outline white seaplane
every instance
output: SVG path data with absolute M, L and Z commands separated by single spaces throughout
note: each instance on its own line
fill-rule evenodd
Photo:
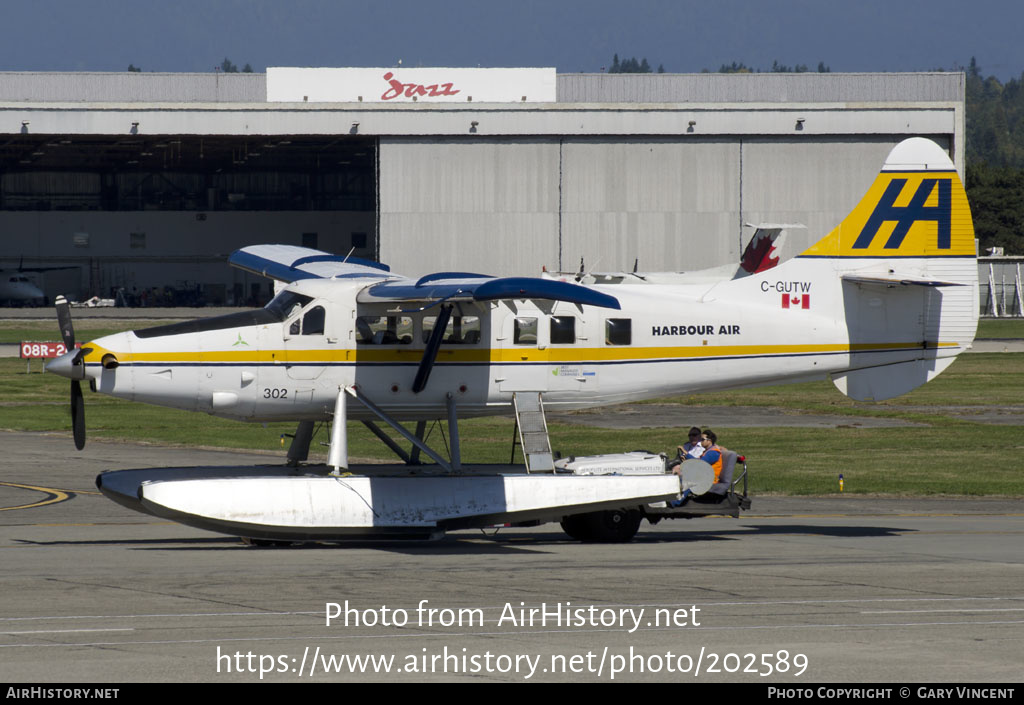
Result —
M 687 273 L 584 273 L 509 278 L 450 272 L 410 279 L 390 273 L 383 265 L 286 245 L 247 246 L 230 256 L 230 264 L 278 280 L 279 292 L 264 309 L 106 336 L 75 350 L 67 303 L 58 302 L 57 313 L 69 353 L 49 363 L 47 371 L 71 378 L 74 437 L 80 449 L 86 437 L 80 381 L 102 394 L 247 421 L 296 421 L 298 426 L 285 467 L 171 468 L 107 472 L 96 478 L 102 492 L 129 507 L 197 527 L 262 540 L 333 540 L 374 537 L 436 537 L 448 529 L 521 522 L 562 521 L 570 535 L 591 540 L 626 540 L 635 533 L 643 516 L 659 517 L 653 507 L 680 495 L 680 480 L 659 460 L 654 471 L 572 472 L 553 461 L 543 409 L 567 410 L 730 388 L 830 378 L 842 393 L 857 400 L 883 400 L 909 391 L 938 375 L 973 342 L 978 316 L 976 245 L 967 197 L 948 154 L 926 138 L 911 138 L 895 146 L 868 192 L 841 224 L 809 249 L 780 264 L 771 256 L 772 240 L 784 226 L 762 226 L 748 247 L 742 266 Z M 478 468 L 461 464 L 458 418 L 517 413 L 526 468 Z M 347 419 L 364 421 L 405 463 L 373 470 L 348 465 Z M 333 426 L 327 466 L 303 465 L 317 421 Z M 447 418 L 451 446 L 446 458 L 423 442 L 425 421 Z M 379 428 L 381 420 L 413 444 L 409 452 Z M 418 421 L 413 434 L 400 421 Z M 435 464 L 419 465 L 421 452 Z

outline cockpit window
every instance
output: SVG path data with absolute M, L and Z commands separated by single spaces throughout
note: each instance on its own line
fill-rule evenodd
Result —
M 321 306 L 316 306 L 311 309 L 303 316 L 302 335 L 322 335 L 325 331 L 325 309 Z
M 305 312 L 301 319 L 297 318 L 290 325 L 289 332 L 292 335 L 323 335 L 325 328 L 325 309 L 321 306 L 315 306 Z

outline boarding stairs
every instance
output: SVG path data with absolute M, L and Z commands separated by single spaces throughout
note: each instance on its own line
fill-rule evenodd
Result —
M 518 439 L 522 449 L 527 472 L 554 472 L 554 461 L 549 438 L 541 392 L 514 392 L 513 401 L 516 417 L 516 427 L 518 431 Z

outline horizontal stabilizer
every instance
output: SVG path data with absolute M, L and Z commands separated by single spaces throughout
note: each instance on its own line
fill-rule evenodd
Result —
M 833 384 L 847 397 L 859 401 L 882 401 L 902 395 L 931 380 L 945 369 L 954 361 L 955 357 L 923 359 L 850 371 L 832 376 Z
M 944 281 L 911 276 L 905 276 L 895 273 L 883 276 L 873 276 L 853 274 L 845 274 L 841 276 L 841 280 L 864 284 L 882 285 L 889 287 L 914 285 L 919 286 L 933 287 L 954 286 L 964 286 L 967 282 Z

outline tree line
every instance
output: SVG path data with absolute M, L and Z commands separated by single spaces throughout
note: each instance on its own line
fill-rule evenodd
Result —
M 224 73 L 253 73 L 254 69 L 248 62 L 241 69 L 228 58 L 226 56 L 219 66 L 215 66 L 214 70 Z M 131 63 L 126 70 L 129 72 L 142 72 L 142 69 Z
M 966 152 L 967 164 L 965 184 L 973 216 L 976 236 L 979 240 L 982 254 L 992 247 L 1003 247 L 1006 255 L 1024 255 L 1024 74 L 1003 84 L 994 76 L 985 77 L 973 56 L 966 70 Z

